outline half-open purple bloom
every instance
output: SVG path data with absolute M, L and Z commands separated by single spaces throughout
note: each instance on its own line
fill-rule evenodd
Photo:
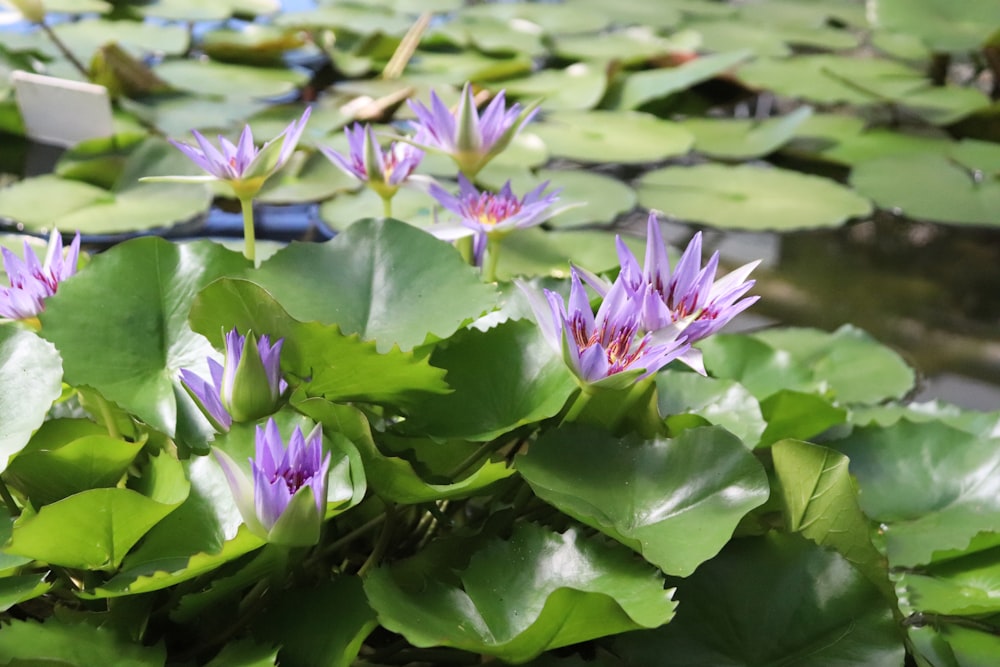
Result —
M 255 145 L 250 125 L 245 126 L 236 145 L 219 135 L 219 148 L 214 147 L 199 131 L 192 130 L 197 145 L 171 140 L 176 147 L 208 174 L 204 177 L 154 177 L 146 180 L 173 181 L 194 181 L 217 180 L 229 183 L 238 199 L 249 199 L 255 196 L 268 178 L 287 162 L 296 148 L 311 112 L 307 107 L 302 116 L 290 124 L 276 137 L 267 142 L 259 150 Z
M 656 332 L 642 332 L 638 304 L 630 298 L 623 283 L 615 283 L 606 294 L 595 317 L 578 272 L 574 269 L 571 275 L 571 288 L 568 304 L 555 292 L 544 290 L 547 306 L 532 289 L 518 283 L 528 297 L 541 331 L 554 347 L 561 352 L 569 367 L 584 385 L 622 387 L 651 375 L 689 349 L 688 343 L 676 330 L 662 329 Z
M 309 434 L 304 436 L 300 427 L 296 426 L 286 446 L 273 417 L 264 427 L 257 425 L 255 433 L 255 456 L 249 459 L 252 481 L 228 454 L 215 447 L 213 452 L 225 475 L 241 515 L 251 532 L 273 543 L 289 546 L 308 546 L 318 542 L 327 502 L 327 481 L 331 460 L 330 454 L 323 455 L 321 426 L 317 425 Z
M 506 108 L 505 91 L 499 91 L 480 116 L 476 108 L 470 84 L 465 84 L 457 112 L 452 113 L 432 90 L 430 108 L 416 101 L 408 101 L 416 116 L 414 143 L 424 148 L 450 155 L 464 175 L 473 178 L 495 156 L 504 150 L 513 138 L 537 114 L 538 108 L 523 109 L 516 103 Z
M 476 266 L 481 266 L 487 243 L 490 239 L 497 239 L 516 229 L 539 225 L 556 213 L 551 207 L 557 201 L 561 189 L 544 194 L 548 181 L 544 182 L 520 199 L 513 194 L 509 180 L 499 192 L 479 191 L 464 175 L 458 174 L 459 192 L 457 197 L 436 184 L 431 185 L 429 192 L 442 206 L 458 216 L 458 225 L 438 225 L 428 228 L 431 233 L 444 240 L 452 240 L 473 235 L 473 254 Z
M 75 274 L 79 258 L 80 234 L 76 234 L 69 248 L 68 252 L 64 254 L 62 238 L 55 228 L 50 235 L 45 259 L 42 263 L 26 240 L 24 244 L 23 260 L 6 248 L 2 248 L 3 263 L 10 282 L 10 287 L 0 287 L 0 316 L 21 320 L 35 318 L 44 310 L 44 300 L 56 293 L 60 282 Z
M 693 343 L 717 332 L 734 317 L 757 301 L 757 296 L 743 297 L 756 282 L 747 278 L 760 260 L 747 263 L 719 279 L 715 280 L 719 259 L 719 252 L 713 253 L 705 267 L 701 266 L 702 245 L 700 231 L 694 235 L 672 273 L 656 214 L 651 211 L 647 225 L 647 243 L 644 265 L 641 271 L 636 258 L 622 241 L 618 238 L 618 251 L 621 264 L 621 272 L 618 279 L 626 284 L 634 299 L 640 303 L 641 325 L 644 330 L 653 331 L 668 327 L 681 331 L 686 339 Z M 681 359 L 695 370 L 704 373 L 700 352 L 693 348 Z
M 216 429 L 224 432 L 229 430 L 233 422 L 252 421 L 272 413 L 277 409 L 280 397 L 287 388 L 287 383 L 280 375 L 280 354 L 283 338 L 271 345 L 269 335 L 262 335 L 258 341 L 252 332 L 242 337 L 235 328 L 225 335 L 225 366 L 210 358 L 207 361 L 211 377 L 211 383 L 186 368 L 181 370 L 181 382 Z
M 371 125 L 362 126 L 356 123 L 352 127 L 344 129 L 349 143 L 349 154 L 345 156 L 338 152 L 326 147 L 321 147 L 321 151 L 337 166 L 346 173 L 371 187 L 382 199 L 391 198 L 419 164 L 425 154 L 419 148 L 402 142 L 393 142 L 384 152 L 376 140 Z

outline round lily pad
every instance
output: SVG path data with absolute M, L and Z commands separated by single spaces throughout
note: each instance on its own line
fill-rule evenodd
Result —
M 764 230 L 788 230 L 838 226 L 850 218 L 868 215 L 871 211 L 870 201 L 828 179 L 775 168 L 770 169 L 746 165 L 728 166 L 707 164 L 690 167 L 669 167 L 647 173 L 640 180 L 638 188 L 640 205 L 657 210 L 677 219 L 733 229 Z
M 812 114 L 811 107 L 800 107 L 788 115 L 760 121 L 749 119 L 731 119 L 697 118 L 684 121 L 681 124 L 695 135 L 695 151 L 710 156 L 725 159 L 747 159 L 766 155 L 774 151 L 791 139 L 799 126 Z
M 523 21 L 535 24 L 548 34 L 567 34 L 596 32 L 607 28 L 613 17 L 604 9 L 591 9 L 580 5 L 518 2 L 504 2 L 473 5 L 462 10 L 461 16 L 486 16 L 508 21 Z
M 612 162 L 632 164 L 650 162 L 685 154 L 693 145 L 693 136 L 680 125 L 645 113 L 604 111 L 572 112 L 548 113 L 543 121 L 533 124 L 532 129 L 547 145 L 551 155 L 586 162 Z
M 858 191 L 872 198 L 879 206 L 915 219 L 962 224 L 1000 225 L 1000 182 L 993 176 L 986 176 L 942 155 L 927 154 L 922 156 L 891 157 L 863 162 L 852 171 L 849 181 Z
M 992 2 L 954 2 L 950 0 L 874 0 L 872 15 L 877 26 L 899 32 L 919 36 L 927 46 L 936 51 L 970 51 L 980 48 L 1000 24 L 1000 4 Z
M 304 46 L 306 42 L 304 33 L 283 28 L 257 24 L 248 24 L 238 29 L 222 28 L 206 32 L 201 39 L 201 47 L 209 57 L 221 61 L 252 64 L 281 65 L 283 54 Z
M 309 78 L 308 73 L 295 69 L 254 67 L 208 61 L 183 60 L 165 62 L 154 68 L 154 72 L 165 81 L 177 89 L 204 95 L 219 96 L 234 96 L 248 98 L 276 97 L 290 93 L 307 82 Z
M 700 45 L 700 38 L 691 31 L 681 31 L 666 38 L 657 34 L 646 24 L 629 27 L 623 30 L 603 33 L 599 35 L 581 35 L 563 36 L 553 39 L 552 50 L 558 56 L 571 60 L 594 62 L 618 61 L 625 65 L 640 65 L 646 61 L 680 51 L 689 53 Z
M 554 110 L 586 110 L 597 106 L 604 95 L 607 84 L 607 75 L 604 68 L 582 63 L 576 63 L 562 70 L 550 69 L 542 70 L 527 77 L 501 82 L 509 95 L 520 98 L 529 99 L 542 98 L 545 109 Z
M 154 52 L 170 55 L 182 55 L 188 48 L 190 40 L 188 32 L 184 27 L 176 25 L 166 25 L 134 21 L 113 21 L 101 19 L 83 19 L 73 22 L 59 23 L 53 29 L 74 54 L 86 54 L 87 58 L 103 45 L 114 42 L 134 54 L 142 54 Z

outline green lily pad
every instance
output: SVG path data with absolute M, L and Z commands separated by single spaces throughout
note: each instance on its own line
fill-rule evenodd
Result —
M 488 441 L 521 425 L 535 422 L 557 414 L 577 385 L 562 359 L 549 345 L 533 321 L 508 321 L 484 332 L 468 329 L 452 337 L 449 346 L 435 349 L 430 358 L 432 365 L 448 370 L 447 380 L 454 393 L 428 397 L 415 406 L 409 419 L 401 426 L 407 432 L 433 435 L 440 438 L 459 438 L 478 441 Z
M 930 49 L 941 52 L 957 52 L 978 50 L 1000 25 L 1000 7 L 990 2 L 954 3 L 944 0 L 874 0 L 872 16 L 877 27 L 920 37 Z
M 685 154 L 693 144 L 693 136 L 678 124 L 639 112 L 594 111 L 584 112 L 564 111 L 545 115 L 544 121 L 532 124 L 532 131 L 544 141 L 553 156 L 587 162 L 613 162 L 629 164 L 645 163 Z
M 194 60 L 173 60 L 164 62 L 153 68 L 154 73 L 176 89 L 202 95 L 253 98 L 277 97 L 289 94 L 309 81 L 309 75 L 301 70 L 286 68 L 270 68 Z
M 207 241 L 176 246 L 153 236 L 125 242 L 95 257 L 84 271 L 62 284 L 41 315 L 42 334 L 63 353 L 66 383 L 93 387 L 158 430 L 173 436 L 177 420 L 177 400 L 189 400 L 178 382 L 180 368 L 202 368 L 206 357 L 215 353 L 208 341 L 192 332 L 187 322 L 188 310 L 199 289 L 219 276 L 241 272 L 247 266 L 244 257 Z M 94 318 L 93 304 L 101 304 L 101 317 Z
M 860 192 L 872 198 L 878 206 L 904 215 L 911 218 L 957 224 L 988 225 L 1000 225 L 1000 182 L 994 177 L 981 178 L 973 171 L 942 155 L 927 154 L 922 156 L 890 157 L 866 161 L 855 167 L 850 176 L 851 185 Z
M 291 316 L 299 320 L 338 324 L 345 334 L 358 333 L 363 340 L 374 340 L 379 352 L 387 352 L 395 346 L 406 352 L 424 342 L 429 335 L 446 339 L 464 323 L 493 308 L 497 297 L 494 288 L 483 284 L 476 274 L 449 245 L 405 223 L 394 219 L 376 220 L 368 219 L 356 223 L 330 241 L 322 244 L 295 243 L 278 252 L 252 273 L 252 279 L 269 291 Z
M 748 51 L 728 51 L 722 53 L 700 56 L 675 67 L 642 71 L 627 76 L 620 89 L 615 91 L 614 106 L 620 109 L 634 109 L 647 103 L 687 89 L 697 84 L 719 76 L 750 58 L 752 54 Z
M 649 172 L 640 178 L 637 190 L 640 205 L 652 209 L 657 209 L 676 219 L 731 229 L 766 230 L 788 230 L 838 226 L 850 218 L 866 216 L 871 212 L 871 204 L 864 198 L 828 179 L 775 168 L 762 168 L 748 165 L 734 166 L 705 164 L 691 167 L 669 167 Z
M 561 70 L 547 69 L 535 73 L 528 77 L 500 82 L 510 96 L 532 100 L 541 98 L 545 110 L 584 110 L 594 108 L 603 97 L 607 84 L 607 75 L 603 68 L 577 63 Z
M 732 20 L 687 20 L 683 25 L 686 30 L 691 30 L 699 36 L 702 48 L 717 52 L 726 51 L 735 49 L 748 51 L 759 57 L 772 57 L 781 58 L 791 54 L 792 50 L 782 39 L 776 39 L 776 30 Z
M 191 141 L 190 130 L 196 129 L 209 136 L 213 133 L 236 134 L 241 130 L 246 118 L 255 114 L 266 108 L 267 104 L 259 100 L 240 98 L 218 98 L 214 99 L 191 95 L 172 95 L 167 97 L 146 99 L 141 103 L 123 99 L 122 104 L 139 116 L 145 119 L 165 135 L 184 141 Z
M 809 118 L 812 113 L 811 107 L 804 106 L 783 117 L 770 118 L 762 121 L 735 119 L 720 119 L 698 118 L 684 120 L 681 124 L 695 136 L 695 151 L 715 158 L 743 160 L 766 155 L 776 150 L 792 138 L 803 122 Z
M 383 7 L 368 7 L 356 4 L 339 3 L 335 5 L 325 5 L 309 10 L 283 12 L 273 20 L 274 25 L 281 27 L 292 27 L 312 30 L 323 29 L 339 30 L 345 33 L 364 36 L 379 34 L 402 36 L 411 27 L 411 21 L 404 16 L 390 11 Z
M 733 540 L 716 558 L 702 565 L 694 575 L 677 583 L 681 611 L 672 623 L 656 631 L 624 634 L 614 639 L 613 650 L 625 667 L 713 665 L 732 667 L 758 667 L 762 665 L 783 665 L 787 667 L 811 667 L 862 664 L 873 667 L 900 667 L 905 655 L 902 638 L 891 609 L 878 590 L 838 553 L 819 547 L 793 535 L 771 533 L 762 537 Z
M 495 656 L 507 662 L 524 662 L 547 650 L 633 629 L 658 627 L 673 618 L 675 603 L 671 600 L 672 590 L 664 590 L 662 578 L 652 567 L 632 558 L 628 550 L 581 537 L 573 528 L 560 535 L 531 524 L 519 523 L 509 541 L 492 540 L 473 553 L 466 568 L 445 578 L 419 577 L 419 581 L 406 581 L 386 567 L 372 571 L 364 582 L 365 591 L 383 626 L 406 637 L 411 644 L 420 647 L 445 645 Z M 498 595 L 498 583 L 502 581 L 503 595 Z
M 690 52 L 700 46 L 700 41 L 690 30 L 676 33 L 667 38 L 657 34 L 646 20 L 638 20 L 636 25 L 620 30 L 601 34 L 597 36 L 591 35 L 560 36 L 552 39 L 552 53 L 568 60 L 602 63 L 610 61 L 620 62 L 627 66 L 636 66 L 648 61 L 667 56 L 676 52 Z M 670 10 L 666 7 L 656 7 L 653 12 L 659 16 Z
M 935 562 L 937 554 L 967 548 L 974 537 L 985 532 L 1000 532 L 1000 513 L 995 509 L 1000 503 L 994 488 L 1000 462 L 1000 450 L 995 439 L 974 435 L 938 422 L 916 423 L 904 419 L 889 427 L 866 427 L 857 429 L 846 439 L 829 444 L 850 458 L 850 469 L 860 488 L 860 505 L 867 515 L 881 524 L 890 566 L 910 567 Z
M 839 143 L 820 153 L 820 157 L 853 167 L 870 160 L 887 157 L 908 158 L 921 158 L 929 155 L 943 155 L 948 153 L 955 144 L 946 136 L 931 133 L 915 134 L 879 128 L 845 138 Z
M 535 25 L 485 16 L 472 16 L 459 14 L 453 19 L 435 26 L 430 30 L 421 43 L 426 47 L 432 47 L 441 42 L 460 47 L 473 47 L 486 54 L 517 54 L 533 56 L 543 56 L 546 50 L 540 30 Z
M 212 199 L 209 188 L 202 184 L 156 183 L 138 183 L 139 176 L 201 172 L 178 151 L 162 139 L 150 138 L 138 145 L 124 162 L 112 188 L 108 190 L 80 182 L 49 175 L 26 179 L 0 191 L 0 214 L 16 221 L 27 229 L 42 232 L 57 226 L 63 230 L 75 230 L 92 234 L 117 234 L 140 230 L 165 227 L 188 221 L 208 209 Z
M 335 231 L 342 232 L 359 220 L 375 217 L 383 213 L 383 200 L 373 191 L 366 187 L 354 192 L 340 193 L 320 205 L 319 214 L 324 223 Z M 423 229 L 432 224 L 432 208 L 435 202 L 424 192 L 408 188 L 401 188 L 392 199 L 392 217 Z
M 664 418 L 684 414 L 693 414 L 705 419 L 708 423 L 720 425 L 741 439 L 745 446 L 752 447 L 758 442 L 766 427 L 758 401 L 747 389 L 734 380 L 707 377 L 696 373 L 666 369 L 656 374 L 658 410 Z
M 234 15 L 252 16 L 272 14 L 280 10 L 281 6 L 279 0 L 219 0 L 209 5 L 198 0 L 159 0 L 153 3 L 139 7 L 138 12 L 147 17 L 186 22 L 207 21 L 223 21 Z
M 615 5 L 613 15 L 614 23 L 618 25 L 631 25 L 648 26 L 654 28 L 673 28 L 680 20 L 681 16 L 680 11 L 686 6 L 694 7 L 698 3 L 673 2 L 669 4 L 657 3 L 652 4 L 643 0 L 622 0 Z M 581 8 L 591 12 L 599 12 L 607 14 L 609 9 L 608 5 L 601 0 L 573 0 L 573 8 Z M 592 35 L 588 38 L 595 43 L 608 33 L 603 33 L 599 36 Z
M 308 203 L 325 200 L 338 194 L 355 189 L 358 185 L 357 180 L 347 175 L 320 152 L 309 154 L 300 151 L 295 153 L 276 175 L 268 180 L 256 199 L 260 203 Z
M 431 87 L 439 86 L 445 83 L 460 87 L 466 81 L 484 82 L 499 81 L 528 74 L 533 70 L 531 57 L 520 53 L 509 57 L 492 57 L 470 50 L 454 53 L 419 51 L 411 60 L 407 68 L 407 81 L 415 81 Z
M 20 664 L 103 665 L 117 665 L 121 667 L 163 667 L 166 661 L 166 650 L 162 644 L 154 647 L 144 646 L 136 642 L 125 641 L 120 633 L 106 626 L 99 626 L 83 621 L 73 623 L 66 619 L 51 617 L 43 623 L 33 620 L 12 620 L 0 639 L 0 661 L 9 664 Z
M 53 346 L 32 332 L 8 324 L 0 328 L 0 412 L 5 417 L 0 423 L 0 472 L 7 468 L 9 459 L 27 444 L 33 432 L 41 426 L 52 404 L 61 394 L 62 360 Z
M 569 278 L 571 264 L 584 266 L 593 271 L 602 272 L 617 268 L 619 264 L 612 233 L 602 231 L 560 231 L 546 232 L 539 228 L 520 230 L 505 237 L 502 241 L 497 273 L 502 280 L 518 276 L 545 276 Z
M 466 6 L 459 14 L 465 16 L 485 16 L 506 21 L 518 20 L 534 23 L 546 33 L 553 35 L 596 32 L 605 29 L 611 23 L 611 17 L 604 11 L 576 5 L 531 3 L 527 2 L 508 2 Z
M 572 425 L 551 431 L 532 444 L 526 455 L 517 458 L 517 468 L 538 497 L 640 553 L 644 558 L 668 574 L 688 577 L 699 564 L 714 556 L 728 542 L 741 518 L 768 499 L 769 489 L 765 471 L 740 440 L 723 429 L 715 427 L 688 430 L 673 440 L 642 441 L 633 436 L 619 439 L 588 427 Z
M 262 65 L 280 65 L 284 54 L 307 45 L 304 33 L 260 24 L 247 24 L 239 29 L 223 28 L 208 31 L 201 36 L 201 47 L 210 58 L 220 61 Z
M 5 547 L 5 552 L 67 567 L 90 569 L 116 569 L 128 551 L 155 525 L 181 504 L 188 494 L 189 485 L 179 461 L 165 453 L 151 458 L 145 469 L 140 489 L 122 488 L 101 488 L 84 491 L 43 507 L 37 514 L 23 515 L 15 525 L 10 544 Z
M 53 29 L 59 37 L 76 56 L 88 62 L 98 48 L 110 43 L 116 43 L 138 57 L 151 52 L 161 53 L 168 56 L 182 56 L 189 47 L 190 38 L 186 29 L 182 26 L 120 20 L 116 21 L 94 18 L 56 24 Z

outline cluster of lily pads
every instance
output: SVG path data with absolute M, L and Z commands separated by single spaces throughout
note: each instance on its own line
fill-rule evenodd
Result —
M 659 215 L 649 211 L 645 238 L 558 228 L 607 221 L 637 204 L 631 187 L 579 168 L 537 169 L 548 158 L 641 166 L 696 150 L 695 159 L 747 164 L 669 164 L 636 180 L 640 204 L 685 220 L 758 227 L 833 224 L 870 211 L 870 202 L 831 180 L 759 163 L 761 155 L 805 158 L 925 143 L 894 129 L 861 130 L 836 104 L 919 119 L 920 131 L 970 118 L 990 105 L 978 87 L 934 84 L 906 62 L 794 52 L 846 48 L 869 20 L 859 2 L 617 2 L 615 27 L 600 2 L 460 4 L 434 0 L 450 19 L 429 27 L 401 76 L 390 73 L 413 21 L 406 2 L 326 5 L 250 26 L 238 39 L 224 28 L 200 37 L 209 60 L 167 59 L 151 67 L 105 46 L 89 72 L 120 90 L 118 123 L 134 130 L 69 150 L 55 175 L 28 178 L 0 191 L 0 212 L 26 229 L 109 234 L 168 226 L 203 211 L 215 197 L 238 200 L 244 218 L 242 254 L 214 241 L 172 242 L 156 236 L 129 239 L 91 257 L 53 231 L 45 253 L 21 238 L 2 254 L 9 284 L 0 295 L 0 664 L 269 665 L 470 665 L 492 660 L 552 667 L 725 664 L 978 666 L 1000 657 L 1000 505 L 1000 415 L 908 401 L 915 374 L 899 356 L 851 325 L 832 332 L 783 327 L 733 335 L 718 330 L 753 302 L 752 262 L 721 275 L 717 253 L 704 260 L 699 232 L 678 256 L 662 242 Z M 833 100 L 826 86 L 784 92 L 832 107 L 820 115 L 805 107 L 761 121 L 665 117 L 698 106 L 698 83 L 730 84 L 794 62 L 809 63 L 802 87 L 822 76 L 844 85 Z M 906 61 L 922 48 L 955 56 L 988 47 L 989 7 L 955 26 L 926 18 L 954 3 L 880 1 L 871 45 Z M 309 43 L 347 74 L 388 60 L 382 80 L 341 82 L 315 102 L 271 106 L 226 93 L 229 80 L 266 97 L 306 85 L 294 69 L 226 64 L 286 54 Z M 263 203 L 323 200 L 322 217 L 341 232 L 325 243 L 263 244 L 254 237 Z M 229 0 L 204 7 L 164 0 L 114 11 L 168 20 L 268 13 L 267 0 Z M 17 1 L 72 51 L 102 31 L 103 17 L 49 25 L 57 0 Z M 974 187 L 989 190 L 993 144 L 937 138 L 948 143 L 949 163 L 981 165 Z M 162 39 L 179 26 L 127 19 L 112 22 L 124 42 Z M 59 55 L 39 49 L 34 32 L 4 45 L 3 62 L 30 54 L 60 70 Z M 521 52 L 573 64 L 527 72 Z M 199 122 L 193 144 L 183 140 L 193 109 L 221 122 Z M 137 118 L 174 136 L 172 144 L 138 131 Z M 238 130 L 236 141 L 205 138 L 212 125 Z M 450 48 L 472 46 L 473 71 Z M 909 26 L 920 45 L 893 32 Z M 725 52 L 738 43 L 759 51 Z

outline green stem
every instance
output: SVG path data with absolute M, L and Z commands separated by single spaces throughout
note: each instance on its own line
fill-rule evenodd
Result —
M 496 273 L 499 255 L 499 240 L 492 237 L 488 240 L 482 272 L 483 280 L 488 283 L 497 282 Z
M 594 395 L 594 391 L 587 387 L 581 387 L 579 393 L 568 411 L 560 423 L 560 425 L 576 421 L 582 413 Z
M 468 457 L 461 462 L 447 475 L 449 479 L 454 480 L 459 476 L 485 457 L 504 446 L 509 439 L 502 437 L 492 441 L 488 441 L 478 448 Z
M 253 198 L 241 198 L 240 201 L 244 226 L 244 254 L 247 259 L 256 266 L 255 255 L 255 235 L 253 205 Z
M 101 415 L 109 435 L 113 439 L 122 439 L 120 430 L 119 430 L 108 402 L 100 393 L 95 392 L 94 395 L 96 398 Z
M 53 29 L 43 21 L 37 23 L 61 53 L 87 81 L 91 80 L 90 73 L 69 49 L 66 45 L 58 36 Z
M 386 519 L 383 528 L 373 549 L 367 560 L 361 566 L 358 571 L 358 576 L 363 576 L 374 566 L 380 562 L 388 547 L 393 533 L 395 509 L 394 505 L 387 504 L 385 514 Z
M 383 216 L 386 218 L 392 218 L 392 197 L 382 197 L 383 207 Z
M 20 509 L 2 478 L 0 478 L 0 496 L 7 507 L 11 518 L 20 515 Z

